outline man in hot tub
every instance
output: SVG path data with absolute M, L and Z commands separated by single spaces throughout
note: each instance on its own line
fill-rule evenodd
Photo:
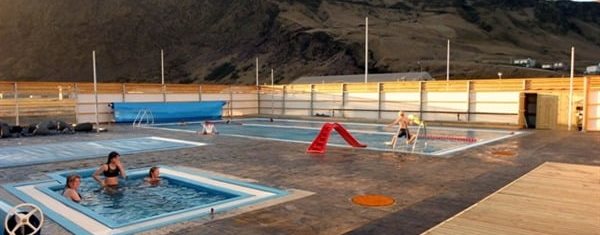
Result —
M 118 175 L 126 179 L 126 174 L 125 169 L 122 164 L 120 160 L 120 154 L 114 151 L 109 153 L 107 163 L 103 164 L 94 172 L 93 177 L 102 187 L 111 186 L 118 186 Z M 105 176 L 103 181 L 100 177 L 101 172 Z

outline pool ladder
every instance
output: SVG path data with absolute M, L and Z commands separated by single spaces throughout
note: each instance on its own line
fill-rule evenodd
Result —
M 426 127 L 423 121 L 419 125 L 415 138 L 415 140 L 413 142 L 411 153 L 414 153 L 416 146 L 420 133 L 421 129 L 423 129 L 424 133 L 425 140 L 427 138 L 427 134 Z M 427 142 L 425 142 L 425 146 L 427 146 Z
M 142 126 L 144 121 L 145 121 L 145 125 L 154 124 L 154 117 L 152 111 L 148 109 L 142 109 L 140 110 L 139 110 L 133 123 L 133 127 L 140 127 Z

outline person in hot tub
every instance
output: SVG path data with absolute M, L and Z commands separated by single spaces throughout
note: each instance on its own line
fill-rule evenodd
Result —
M 67 181 L 64 189 L 63 196 L 73 201 L 78 203 L 81 202 L 82 198 L 78 191 L 78 189 L 80 185 L 80 181 L 81 179 L 79 175 L 70 175 L 67 177 Z
M 118 185 L 119 181 L 118 180 L 118 176 L 125 178 L 127 177 L 125 170 L 120 160 L 120 154 L 114 151 L 109 153 L 107 163 L 103 164 L 94 172 L 93 177 L 102 187 L 110 186 L 114 186 Z M 100 177 L 101 172 L 104 176 L 103 181 Z
M 144 180 L 149 183 L 152 184 L 156 184 L 160 182 L 160 171 L 159 167 L 155 166 L 150 168 L 148 176 Z

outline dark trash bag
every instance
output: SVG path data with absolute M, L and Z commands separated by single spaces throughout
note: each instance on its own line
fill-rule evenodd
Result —
M 11 126 L 10 131 L 11 134 L 22 134 L 24 128 L 20 126 L 16 125 L 15 126 Z
M 36 128 L 33 133 L 35 135 L 45 135 L 56 134 L 57 132 L 56 128 L 57 128 L 56 122 L 52 120 L 46 120 L 37 124 Z
M 0 122 L 0 138 L 4 138 L 9 137 L 11 136 L 10 131 L 10 126 L 6 123 Z
M 93 124 L 91 123 L 80 123 L 75 126 L 74 130 L 78 132 L 89 132 L 93 130 Z
M 15 215 L 12 215 L 9 219 L 8 223 L 6 224 L 8 225 L 3 232 L 4 235 L 9 235 L 8 231 L 14 229 L 17 223 L 16 223 L 15 219 Z M 15 232 L 15 234 L 19 235 L 24 234 L 30 234 L 34 230 L 30 228 L 31 227 L 24 225 L 24 229 L 18 228 Z M 34 215 L 32 215 L 29 219 L 29 223 L 30 223 L 35 227 L 36 227 L 40 226 L 40 222 L 38 218 Z M 41 229 L 34 235 L 38 235 L 41 234 Z M 18 212 L 21 214 L 27 214 L 24 212 Z M 4 218 L 2 218 L 2 223 L 4 223 Z
M 28 126 L 27 133 L 28 134 L 33 134 L 37 127 L 37 124 L 31 124 Z
M 57 125 L 57 130 L 61 133 L 73 133 L 74 131 L 72 125 L 69 124 L 61 120 L 58 120 L 56 121 Z

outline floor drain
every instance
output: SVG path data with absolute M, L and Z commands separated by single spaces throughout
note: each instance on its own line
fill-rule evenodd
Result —
M 364 206 L 386 206 L 391 205 L 395 203 L 394 199 L 390 197 L 382 195 L 357 195 L 352 198 L 352 202 L 359 205 Z

